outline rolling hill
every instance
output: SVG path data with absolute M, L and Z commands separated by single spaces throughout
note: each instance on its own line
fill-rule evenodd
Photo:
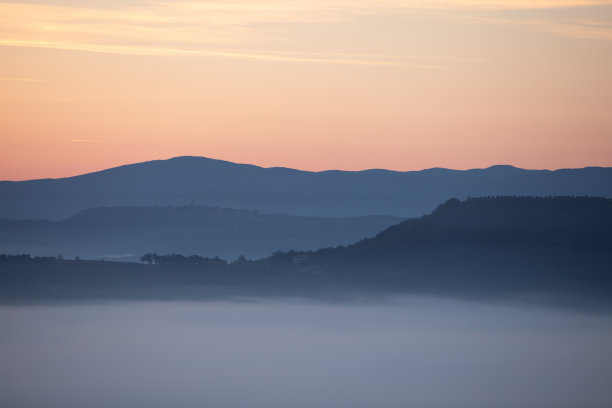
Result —
M 612 200 L 592 197 L 490 197 L 463 200 L 451 199 L 426 216 L 406 220 L 383 231 L 374 237 L 365 239 L 349 246 L 295 254 L 309 259 L 306 263 L 343 278 L 366 282 L 372 287 L 380 286 L 420 289 L 426 291 L 447 291 L 493 293 L 501 291 L 565 292 L 570 293 L 585 291 L 593 294 L 602 292 L 607 296 L 612 295 Z
M 167 160 L 159 160 L 128 165 L 68 178 L 0 182 L 0 219 L 44 219 L 61 220 L 85 209 L 103 206 L 184 205 L 191 203 L 204 205 L 298 215 L 340 217 L 361 215 L 382 214 L 406 217 L 416 217 L 432 211 L 436 205 L 452 197 L 460 198 L 499 195 L 557 196 L 562 195 L 612 197 L 612 168 L 593 167 L 580 169 L 549 170 L 526 170 L 508 166 L 500 166 L 462 171 L 437 168 L 419 171 L 401 172 L 382 170 L 309 172 L 285 168 L 267 168 L 199 157 L 179 157 Z
M 553 198 L 499 197 L 448 201 L 426 216 L 407 220 L 390 227 L 376 235 L 347 246 L 333 247 L 312 251 L 294 251 L 276 252 L 267 258 L 255 261 L 238 259 L 231 263 L 194 256 L 157 256 L 152 264 L 44 259 L 0 256 L 0 302 L 53 300 L 122 299 L 191 299 L 195 300 L 287 296 L 356 300 L 415 293 L 422 294 L 497 300 L 512 300 L 572 306 L 595 306 L 599 311 L 612 308 L 612 199 L 557 197 Z
M 128 206 L 95 208 L 82 211 L 62 221 L 28 220 L 0 220 L 0 253 L 28 253 L 36 255 L 92 258 L 112 260 L 137 260 L 144 252 L 173 253 L 194 253 L 233 259 L 241 255 L 251 258 L 261 258 L 269 255 L 276 250 L 300 249 L 305 250 L 328 246 L 345 245 L 368 236 L 372 236 L 389 226 L 398 223 L 403 218 L 387 216 L 370 216 L 339 218 L 310 217 L 260 213 L 255 211 L 188 205 L 184 206 Z

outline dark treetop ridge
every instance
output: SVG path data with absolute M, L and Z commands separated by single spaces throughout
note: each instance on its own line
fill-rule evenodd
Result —
M 565 303 L 607 305 L 612 304 L 612 199 L 585 197 L 493 197 L 448 201 L 426 216 L 407 220 L 385 230 L 376 236 L 348 246 L 308 251 L 277 252 L 256 262 L 241 257 L 229 263 L 220 259 L 194 256 L 145 254 L 142 264 L 0 256 L 0 300 L 11 301 L 124 298 L 129 299 L 209 299 L 235 297 L 296 296 L 334 298 L 382 296 L 406 293 L 423 293 L 466 297 L 549 299 Z

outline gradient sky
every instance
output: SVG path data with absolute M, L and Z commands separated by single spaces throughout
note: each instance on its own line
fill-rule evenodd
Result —
M 438 166 L 462 169 L 506 163 L 528 168 L 556 168 L 612 165 L 612 0 L 591 1 L 565 0 L 266 0 L 205 1 L 99 0 L 0 1 L 0 180 L 67 176 L 128 163 L 184 155 L 198 155 L 265 166 L 284 166 L 310 170 L 382 168 L 412 170 Z

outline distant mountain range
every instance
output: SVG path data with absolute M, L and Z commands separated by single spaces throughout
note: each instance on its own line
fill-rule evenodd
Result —
M 77 261 L 0 256 L 0 302 L 49 300 L 127 298 L 150 299 L 210 299 L 244 297 L 297 296 L 339 299 L 350 298 L 354 299 L 411 293 L 495 299 L 519 299 L 528 301 L 562 303 L 568 305 L 604 305 L 607 311 L 612 305 L 612 199 L 562 197 L 548 198 L 504 197 L 500 198 L 451 199 L 426 216 L 401 222 L 372 237 L 351 245 L 310 251 L 293 251 L 277 252 L 265 259 L 250 261 L 240 258 L 230 263 L 197 257 L 165 256 L 155 255 L 148 259 L 154 264 Z
M 355 215 L 383 214 L 405 217 L 419 216 L 429 212 L 438 204 L 452 197 L 463 199 L 467 197 L 506 195 L 556 196 L 563 195 L 612 197 L 612 168 L 593 167 L 580 169 L 549 170 L 526 170 L 508 166 L 495 166 L 487 168 L 462 171 L 437 168 L 410 172 L 399 172 L 384 170 L 307 172 L 286 168 L 268 168 L 198 157 L 178 157 L 173 159 L 152 161 L 113 168 L 98 172 L 68 178 L 35 180 L 16 182 L 6 181 L 0 182 L 0 218 L 17 219 L 64 219 L 84 209 L 103 206 L 148 205 L 184 205 L 188 203 L 298 215 L 341 217 Z
M 128 206 L 95 208 L 83 211 L 62 221 L 30 220 L 0 220 L 0 253 L 27 253 L 42 256 L 54 256 L 61 254 L 65 257 L 76 257 L 115 260 L 137 260 L 144 252 L 173 253 L 195 253 L 207 256 L 219 256 L 231 260 L 243 255 L 249 258 L 260 258 L 270 255 L 273 251 L 295 249 L 306 250 L 329 246 L 345 245 L 376 234 L 389 226 L 400 222 L 403 218 L 387 216 L 370 216 L 339 218 L 331 218 L 264 214 L 254 211 L 189 205 L 185 206 Z

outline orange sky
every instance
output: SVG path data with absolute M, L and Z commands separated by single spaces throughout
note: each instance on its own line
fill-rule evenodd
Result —
M 393 0 L 237 0 L 233 1 L 71 0 L 0 1 L 0 180 L 68 176 L 133 162 L 184 155 L 196 155 L 267 166 L 284 166 L 310 170 L 382 168 L 412 170 L 439 166 L 462 169 L 506 163 L 528 168 L 556 168 L 612 165 L 612 1 L 563 0 Z

